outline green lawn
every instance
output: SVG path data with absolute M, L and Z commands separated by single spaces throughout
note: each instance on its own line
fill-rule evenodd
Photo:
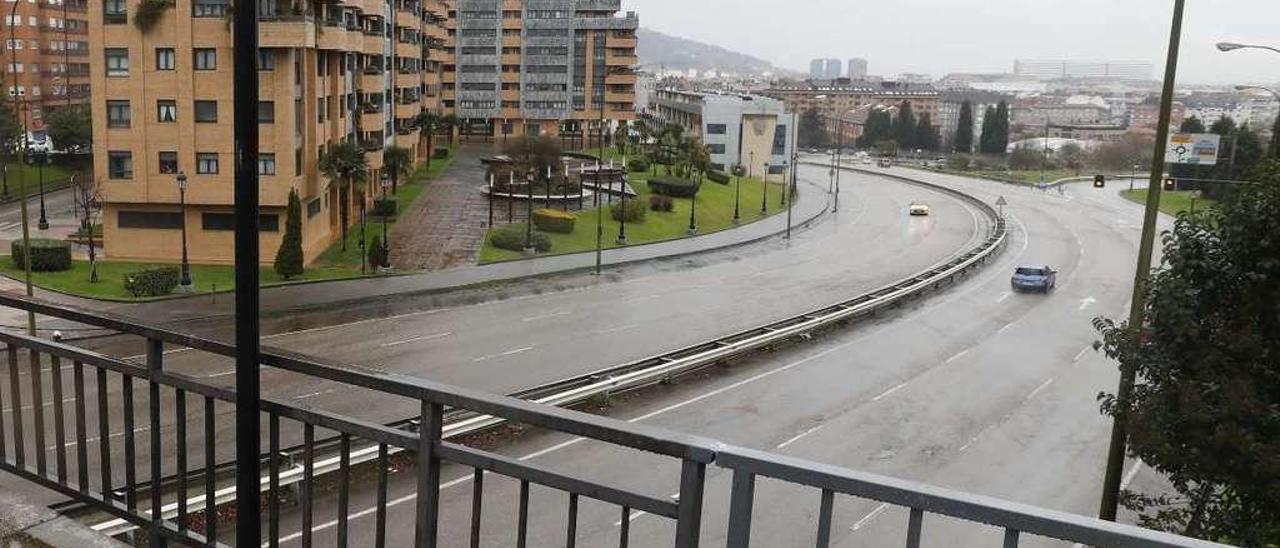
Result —
M 1196 191 L 1161 191 L 1160 198 L 1159 210 L 1164 213 L 1175 216 L 1182 212 L 1191 210 L 1193 205 L 1198 209 L 1215 206 L 1217 202 L 1204 198 L 1194 198 Z M 1132 191 L 1126 190 L 1120 192 L 1123 197 L 1138 204 L 1145 205 L 1147 197 L 1147 189 L 1137 189 Z
M 0 158 L 0 162 L 8 166 L 6 181 L 0 183 L 0 187 L 7 187 L 7 195 L 12 198 L 21 194 L 19 182 L 19 175 L 24 176 L 27 195 L 35 196 L 39 191 L 39 171 L 37 167 L 20 164 L 10 158 Z M 47 165 L 43 167 L 44 190 L 48 192 L 69 186 L 71 169 L 62 166 L 54 165 Z
M 578 213 L 574 232 L 569 234 L 547 233 L 553 243 L 551 251 L 541 255 L 562 254 L 594 250 L 596 246 L 597 217 L 603 218 L 604 233 L 603 248 L 617 247 L 619 223 L 612 219 L 607 208 L 598 214 L 596 207 Z M 686 236 L 689 223 L 691 200 L 686 198 L 675 198 L 673 212 L 647 211 L 645 221 L 638 223 L 626 223 L 627 240 L 630 245 L 682 238 Z M 735 183 L 723 185 L 705 179 L 697 198 L 697 219 L 698 235 L 733 228 Z M 741 223 L 746 224 L 761 219 L 761 191 L 763 184 L 760 180 L 743 178 L 741 182 Z M 521 252 L 498 249 L 491 245 L 488 236 L 480 255 L 480 264 L 524 258 Z M 647 182 L 651 172 L 630 174 L 629 182 L 647 208 L 649 194 Z M 773 215 L 784 210 L 780 202 L 783 190 L 781 183 L 769 183 L 768 188 L 768 214 Z
M 954 172 L 961 175 L 1002 180 L 1007 180 L 1011 179 L 1025 184 L 1034 185 L 1039 183 L 1041 179 L 1041 171 L 1037 170 L 1009 171 L 999 170 L 981 170 L 977 171 Z M 1059 169 L 1045 171 L 1044 180 L 1048 183 L 1061 179 L 1079 176 L 1074 170 Z M 1088 175 L 1082 171 L 1081 175 Z
M 33 272 L 33 283 L 41 288 L 93 298 L 124 300 L 154 300 L 168 297 L 136 299 L 123 288 L 124 275 L 141 270 L 166 265 L 150 263 L 99 261 L 97 267 L 99 282 L 89 283 L 89 265 L 87 260 L 74 260 L 71 270 L 60 272 Z M 303 274 L 285 283 L 274 271 L 271 265 L 263 266 L 260 271 L 262 286 L 357 277 L 361 275 L 358 241 L 360 231 L 358 224 L 348 230 L 348 250 L 341 251 L 341 242 L 336 243 L 308 266 Z M 196 293 L 234 290 L 234 270 L 230 265 L 191 265 L 191 274 Z M 453 155 L 446 160 L 433 160 L 430 169 L 421 167 L 409 177 L 409 181 L 401 183 L 396 194 L 401 212 L 407 210 L 423 191 L 427 181 L 440 175 L 448 167 Z M 12 259 L 7 256 L 0 256 L 0 273 L 19 280 L 24 279 L 25 273 L 14 266 Z M 366 237 L 371 240 L 375 234 L 381 236 L 381 224 L 378 219 L 371 218 L 367 225 Z M 394 226 L 394 219 L 387 227 Z

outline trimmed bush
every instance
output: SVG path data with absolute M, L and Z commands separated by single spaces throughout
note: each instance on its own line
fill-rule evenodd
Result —
M 632 172 L 644 172 L 649 170 L 651 166 L 650 161 L 644 157 L 631 158 L 628 165 L 628 170 Z
M 177 286 L 180 280 L 180 268 L 175 266 L 167 266 L 138 271 L 126 274 L 124 278 L 124 289 L 135 297 L 152 297 L 170 294 Z
M 394 217 L 397 213 L 397 200 L 393 198 L 388 198 L 375 200 L 370 214 L 377 217 Z
M 520 251 L 524 249 L 526 233 L 526 224 L 520 223 L 507 225 L 494 230 L 489 240 L 496 248 L 513 251 Z M 551 240 L 546 234 L 536 231 L 532 232 L 532 243 L 534 248 L 541 253 L 551 250 Z
M 433 159 L 443 159 L 449 157 L 449 149 L 445 147 L 435 147 L 433 154 Z
M 650 195 L 649 200 L 649 206 L 650 210 L 664 212 L 671 212 L 674 208 L 674 201 L 671 197 L 662 195 Z
M 723 185 L 728 185 L 731 181 L 731 176 L 727 173 L 715 171 L 711 171 L 707 173 L 707 178 L 713 182 Z
M 378 235 L 374 235 L 370 243 L 367 259 L 369 266 L 375 270 L 380 267 L 384 267 L 389 266 L 389 251 Z
M 539 230 L 557 233 L 572 233 L 574 229 L 576 220 L 576 215 L 565 211 L 553 209 L 545 208 L 533 211 L 533 216 L 534 226 Z
M 636 223 L 644 221 L 647 211 L 646 204 L 637 199 L 628 199 L 630 200 L 615 202 L 610 208 L 610 215 L 616 221 L 622 221 Z
M 665 176 L 649 179 L 648 184 L 650 191 L 654 193 L 673 197 L 684 198 L 689 198 L 695 196 L 699 190 L 700 184 L 694 181 L 677 177 Z
M 40 272 L 63 271 L 71 268 L 71 248 L 70 243 L 66 241 L 43 238 L 31 238 L 30 242 L 31 252 L 31 270 Z M 15 267 L 19 269 L 25 269 L 25 259 L 27 255 L 21 239 L 11 242 L 11 254 Z

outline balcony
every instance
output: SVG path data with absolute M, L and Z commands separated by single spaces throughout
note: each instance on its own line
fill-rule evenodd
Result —
M 395 116 L 397 120 L 404 119 L 415 119 L 422 110 L 421 102 L 421 98 L 414 98 L 416 99 L 406 103 L 397 103 L 395 107 Z
M 277 48 L 316 47 L 316 27 L 313 18 L 307 15 L 278 13 L 273 15 L 259 15 L 259 46 L 266 48 Z
M 380 113 L 384 111 L 383 103 L 379 102 L 366 102 L 361 105 L 361 112 L 364 114 L 375 114 Z
M 383 55 L 386 40 L 382 34 L 376 33 L 364 32 L 360 51 L 365 54 L 378 56 Z

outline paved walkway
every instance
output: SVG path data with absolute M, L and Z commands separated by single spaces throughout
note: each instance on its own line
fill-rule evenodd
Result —
M 480 162 L 481 157 L 494 153 L 492 149 L 482 146 L 464 146 L 457 149 L 452 163 L 442 175 L 428 183 L 423 196 L 407 210 L 401 213 L 388 238 L 392 241 L 390 260 L 394 267 L 401 270 L 438 270 L 476 263 L 483 243 L 489 206 L 487 200 L 478 190 L 483 183 L 486 169 Z

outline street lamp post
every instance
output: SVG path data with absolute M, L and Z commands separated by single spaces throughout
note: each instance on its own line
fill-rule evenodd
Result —
M 38 151 L 28 156 L 37 167 L 40 211 L 37 228 L 41 230 L 46 230 L 50 227 L 47 218 L 45 202 L 43 168 L 44 165 L 47 161 L 48 153 L 44 151 Z
M 1268 50 L 1273 52 L 1280 53 L 1280 48 L 1264 45 L 1244 44 L 1228 42 L 1219 42 L 1216 46 L 1221 52 L 1228 52 L 1241 49 L 1259 49 Z
M 0 193 L 0 199 L 6 200 L 9 198 L 8 179 L 8 164 L 6 164 L 1 168 L 2 170 L 3 189 Z
M 184 172 L 179 171 L 176 178 L 180 198 L 181 232 L 181 276 L 178 288 L 183 292 L 189 292 L 193 291 L 193 283 L 191 278 L 189 262 L 187 236 L 187 214 L 185 200 L 185 192 L 188 183 L 188 179 Z M 93 235 L 90 231 L 90 239 Z
M 389 267 L 389 262 L 390 250 L 388 234 L 388 212 L 384 209 L 381 217 L 382 233 L 382 249 L 384 250 L 383 259 L 378 266 L 383 267 Z M 392 186 L 392 181 L 390 176 L 385 171 L 381 180 L 382 194 L 384 202 L 385 203 L 388 188 Z M 492 227 L 492 199 L 490 196 L 489 205 L 489 226 Z
M 793 153 L 791 165 L 790 180 L 789 184 L 784 184 L 784 194 L 791 194 L 791 200 L 787 204 L 787 220 L 786 239 L 790 240 L 791 236 L 792 222 L 792 212 L 796 198 L 795 194 L 798 158 L 798 154 Z
M 627 204 L 627 195 L 625 182 L 620 181 L 619 194 L 619 207 L 620 211 L 619 218 L 619 231 L 617 241 L 618 246 L 627 245 L 626 228 Z M 611 169 L 609 176 L 610 176 L 610 186 L 612 186 L 613 174 Z
M 532 239 L 532 207 L 534 198 L 533 195 L 533 187 L 536 176 L 536 170 L 531 170 L 527 175 L 526 202 L 527 217 L 526 218 L 526 232 L 523 252 L 527 255 L 533 255 L 536 251 L 533 246 Z
M 740 224 L 740 209 L 741 187 L 742 170 L 740 165 L 735 165 L 732 169 L 735 180 L 735 190 L 734 215 L 732 221 L 734 225 Z
M 691 206 L 689 224 L 687 231 L 687 236 L 693 236 L 697 234 L 696 213 L 696 208 L 697 190 L 696 188 L 692 197 L 691 195 Z
M 1131 177 L 1129 186 L 1129 190 L 1132 192 L 1134 189 L 1136 178 L 1136 171 L 1142 167 L 1138 164 L 1134 164 L 1132 168 Z
M 762 180 L 762 203 L 760 212 L 762 218 L 767 215 L 767 203 L 769 167 L 768 161 L 762 164 L 763 169 Z

